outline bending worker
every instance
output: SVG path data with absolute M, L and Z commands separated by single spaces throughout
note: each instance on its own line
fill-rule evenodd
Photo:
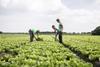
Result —
M 36 41 L 38 37 L 39 39 L 39 30 L 31 29 L 29 29 L 30 41 L 31 42 L 35 39 Z M 35 35 L 36 35 L 36 36 L 35 37 Z

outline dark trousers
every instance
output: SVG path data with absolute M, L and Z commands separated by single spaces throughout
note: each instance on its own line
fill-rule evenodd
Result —
M 34 38 L 34 35 L 30 35 L 30 42 L 32 42 Z
M 59 32 L 59 43 L 63 43 L 62 40 L 62 32 Z

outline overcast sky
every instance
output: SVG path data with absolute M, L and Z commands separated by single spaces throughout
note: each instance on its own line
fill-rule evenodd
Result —
M 31 28 L 41 29 L 39 30 L 42 31 L 52 31 L 51 25 L 56 25 L 57 27 L 56 18 L 59 18 L 64 26 L 64 31 L 69 32 L 89 32 L 95 28 L 95 27 L 100 26 L 100 0 L 0 0 L 0 31 L 9 32 L 26 32 Z

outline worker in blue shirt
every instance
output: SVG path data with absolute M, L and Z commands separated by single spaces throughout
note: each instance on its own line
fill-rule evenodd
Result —
M 62 33 L 63 31 L 63 26 L 60 20 L 61 19 L 56 19 L 57 23 L 59 24 L 58 28 L 59 32 L 59 42 L 62 43 L 63 43 Z
M 33 29 L 29 29 L 30 41 L 31 43 L 33 40 L 33 39 L 37 40 L 39 34 L 39 30 Z M 37 37 L 35 35 L 36 33 Z

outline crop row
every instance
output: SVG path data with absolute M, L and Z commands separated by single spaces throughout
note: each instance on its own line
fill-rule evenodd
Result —
M 72 39 L 80 41 L 92 43 L 96 44 L 100 44 L 100 36 L 96 36 L 86 35 L 81 36 L 83 35 L 71 35 L 73 36 L 66 35 L 68 36 L 63 36 L 67 38 L 64 39 L 69 38 L 67 39 Z
M 85 42 L 83 37 L 83 39 L 81 38 L 80 38 L 76 37 L 76 40 L 74 36 L 74 38 L 70 37 L 72 38 L 68 37 L 70 38 L 66 37 L 65 38 L 64 43 L 65 41 L 66 45 L 70 46 L 71 49 L 77 52 L 81 52 L 80 53 L 91 61 L 100 61 L 100 51 L 99 47 L 100 49 L 100 45 L 98 42 L 97 44 L 95 40 L 95 43 L 90 42 L 86 42 L 86 39 Z M 81 41 L 80 39 L 81 39 L 83 40 Z M 79 40 L 78 41 L 78 39 L 79 39 Z

